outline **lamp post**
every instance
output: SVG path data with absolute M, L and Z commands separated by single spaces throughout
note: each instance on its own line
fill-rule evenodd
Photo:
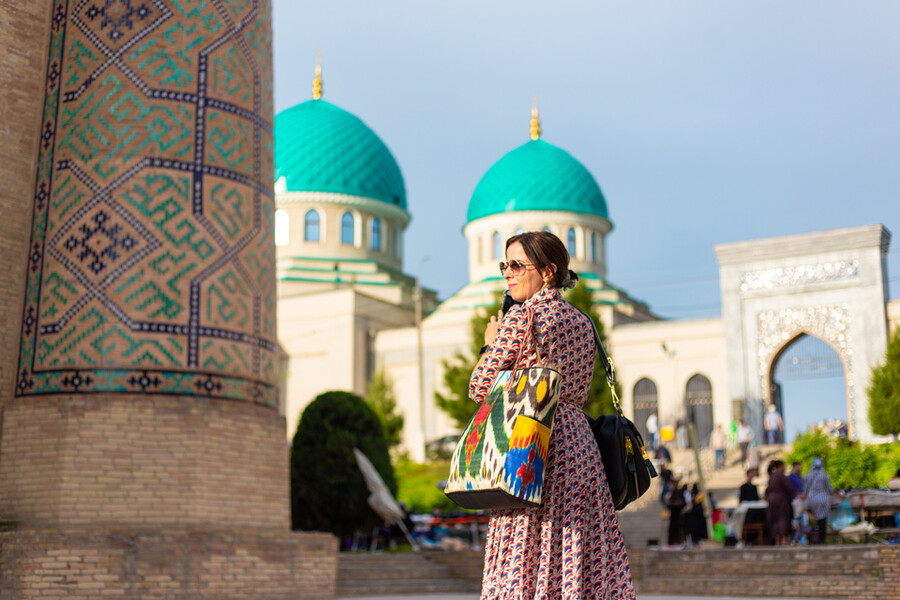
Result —
M 420 272 L 423 264 L 433 258 L 429 255 L 422 258 L 417 266 L 413 298 L 414 302 L 414 313 L 417 341 L 417 361 L 418 383 L 420 422 L 421 448 L 421 456 L 423 463 L 426 458 L 426 417 L 425 412 L 426 408 L 424 376 L 424 369 L 422 331 L 422 291 L 420 283 Z

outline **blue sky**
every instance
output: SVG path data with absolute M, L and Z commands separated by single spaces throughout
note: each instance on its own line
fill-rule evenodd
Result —
M 545 140 L 570 152 L 590 170 L 604 191 L 614 229 L 606 241 L 608 279 L 667 318 L 694 318 L 720 315 L 718 272 L 713 244 L 876 223 L 900 233 L 900 1 L 808 0 L 555 1 L 425 2 L 418 0 L 331 0 L 319 3 L 274 0 L 275 111 L 309 99 L 317 49 L 323 51 L 324 98 L 359 116 L 387 143 L 404 173 L 412 221 L 406 233 L 404 269 L 446 298 L 467 282 L 467 249 L 462 233 L 468 201 L 482 174 L 505 153 L 527 141 L 532 94 L 538 97 Z M 892 292 L 900 287 L 900 241 L 893 243 L 888 261 Z

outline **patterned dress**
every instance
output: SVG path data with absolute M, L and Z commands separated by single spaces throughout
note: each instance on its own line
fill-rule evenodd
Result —
M 563 376 L 559 406 L 553 424 L 541 506 L 535 508 L 493 510 L 487 536 L 481 599 L 494 600 L 633 600 L 635 596 L 624 544 L 619 528 L 600 455 L 581 408 L 589 393 L 596 351 L 589 319 L 564 301 L 558 289 L 544 289 L 508 311 L 501 323 L 500 332 L 470 380 L 470 397 L 477 402 L 485 400 L 497 371 L 512 368 L 521 349 L 520 368 L 538 366 L 538 350 L 545 366 L 555 367 Z M 532 337 L 526 331 L 529 310 L 533 312 Z

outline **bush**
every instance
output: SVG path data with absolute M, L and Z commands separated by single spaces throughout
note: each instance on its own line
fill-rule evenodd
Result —
M 822 457 L 826 469 L 835 488 L 840 489 L 883 487 L 900 466 L 900 444 L 865 445 L 855 441 L 831 437 L 819 430 L 799 434 L 786 460 L 788 463 L 798 461 L 803 464 L 804 472 L 808 469 L 814 457 Z
M 291 490 L 292 524 L 294 529 L 329 531 L 339 536 L 348 536 L 359 530 L 366 531 L 382 523 L 382 519 L 376 515 L 367 502 L 369 492 L 352 450 L 356 446 L 369 458 L 395 498 L 397 488 L 387 446 L 378 416 L 359 396 L 347 392 L 333 391 L 320 394 L 303 412 L 294 437 L 291 452 Z

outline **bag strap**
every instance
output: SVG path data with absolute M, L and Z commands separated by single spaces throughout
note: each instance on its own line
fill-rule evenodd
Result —
M 512 369 L 513 375 L 519 370 L 519 364 L 523 353 L 528 342 L 529 336 L 534 340 L 536 353 L 539 367 L 543 367 L 543 363 L 537 341 L 537 337 L 533 333 L 534 319 L 533 309 L 529 306 L 524 307 L 527 318 L 526 325 L 527 333 L 518 350 L 514 364 Z M 511 390 L 515 382 L 515 377 L 512 375 L 506 385 L 507 390 Z
M 624 416 L 617 393 L 615 389 L 616 379 L 616 374 L 615 367 L 605 350 L 602 344 L 595 324 L 592 318 L 588 314 L 583 311 L 577 309 L 588 319 L 592 330 L 596 348 L 600 358 L 601 363 L 606 373 L 607 384 L 611 392 L 613 403 L 616 411 L 619 416 Z

